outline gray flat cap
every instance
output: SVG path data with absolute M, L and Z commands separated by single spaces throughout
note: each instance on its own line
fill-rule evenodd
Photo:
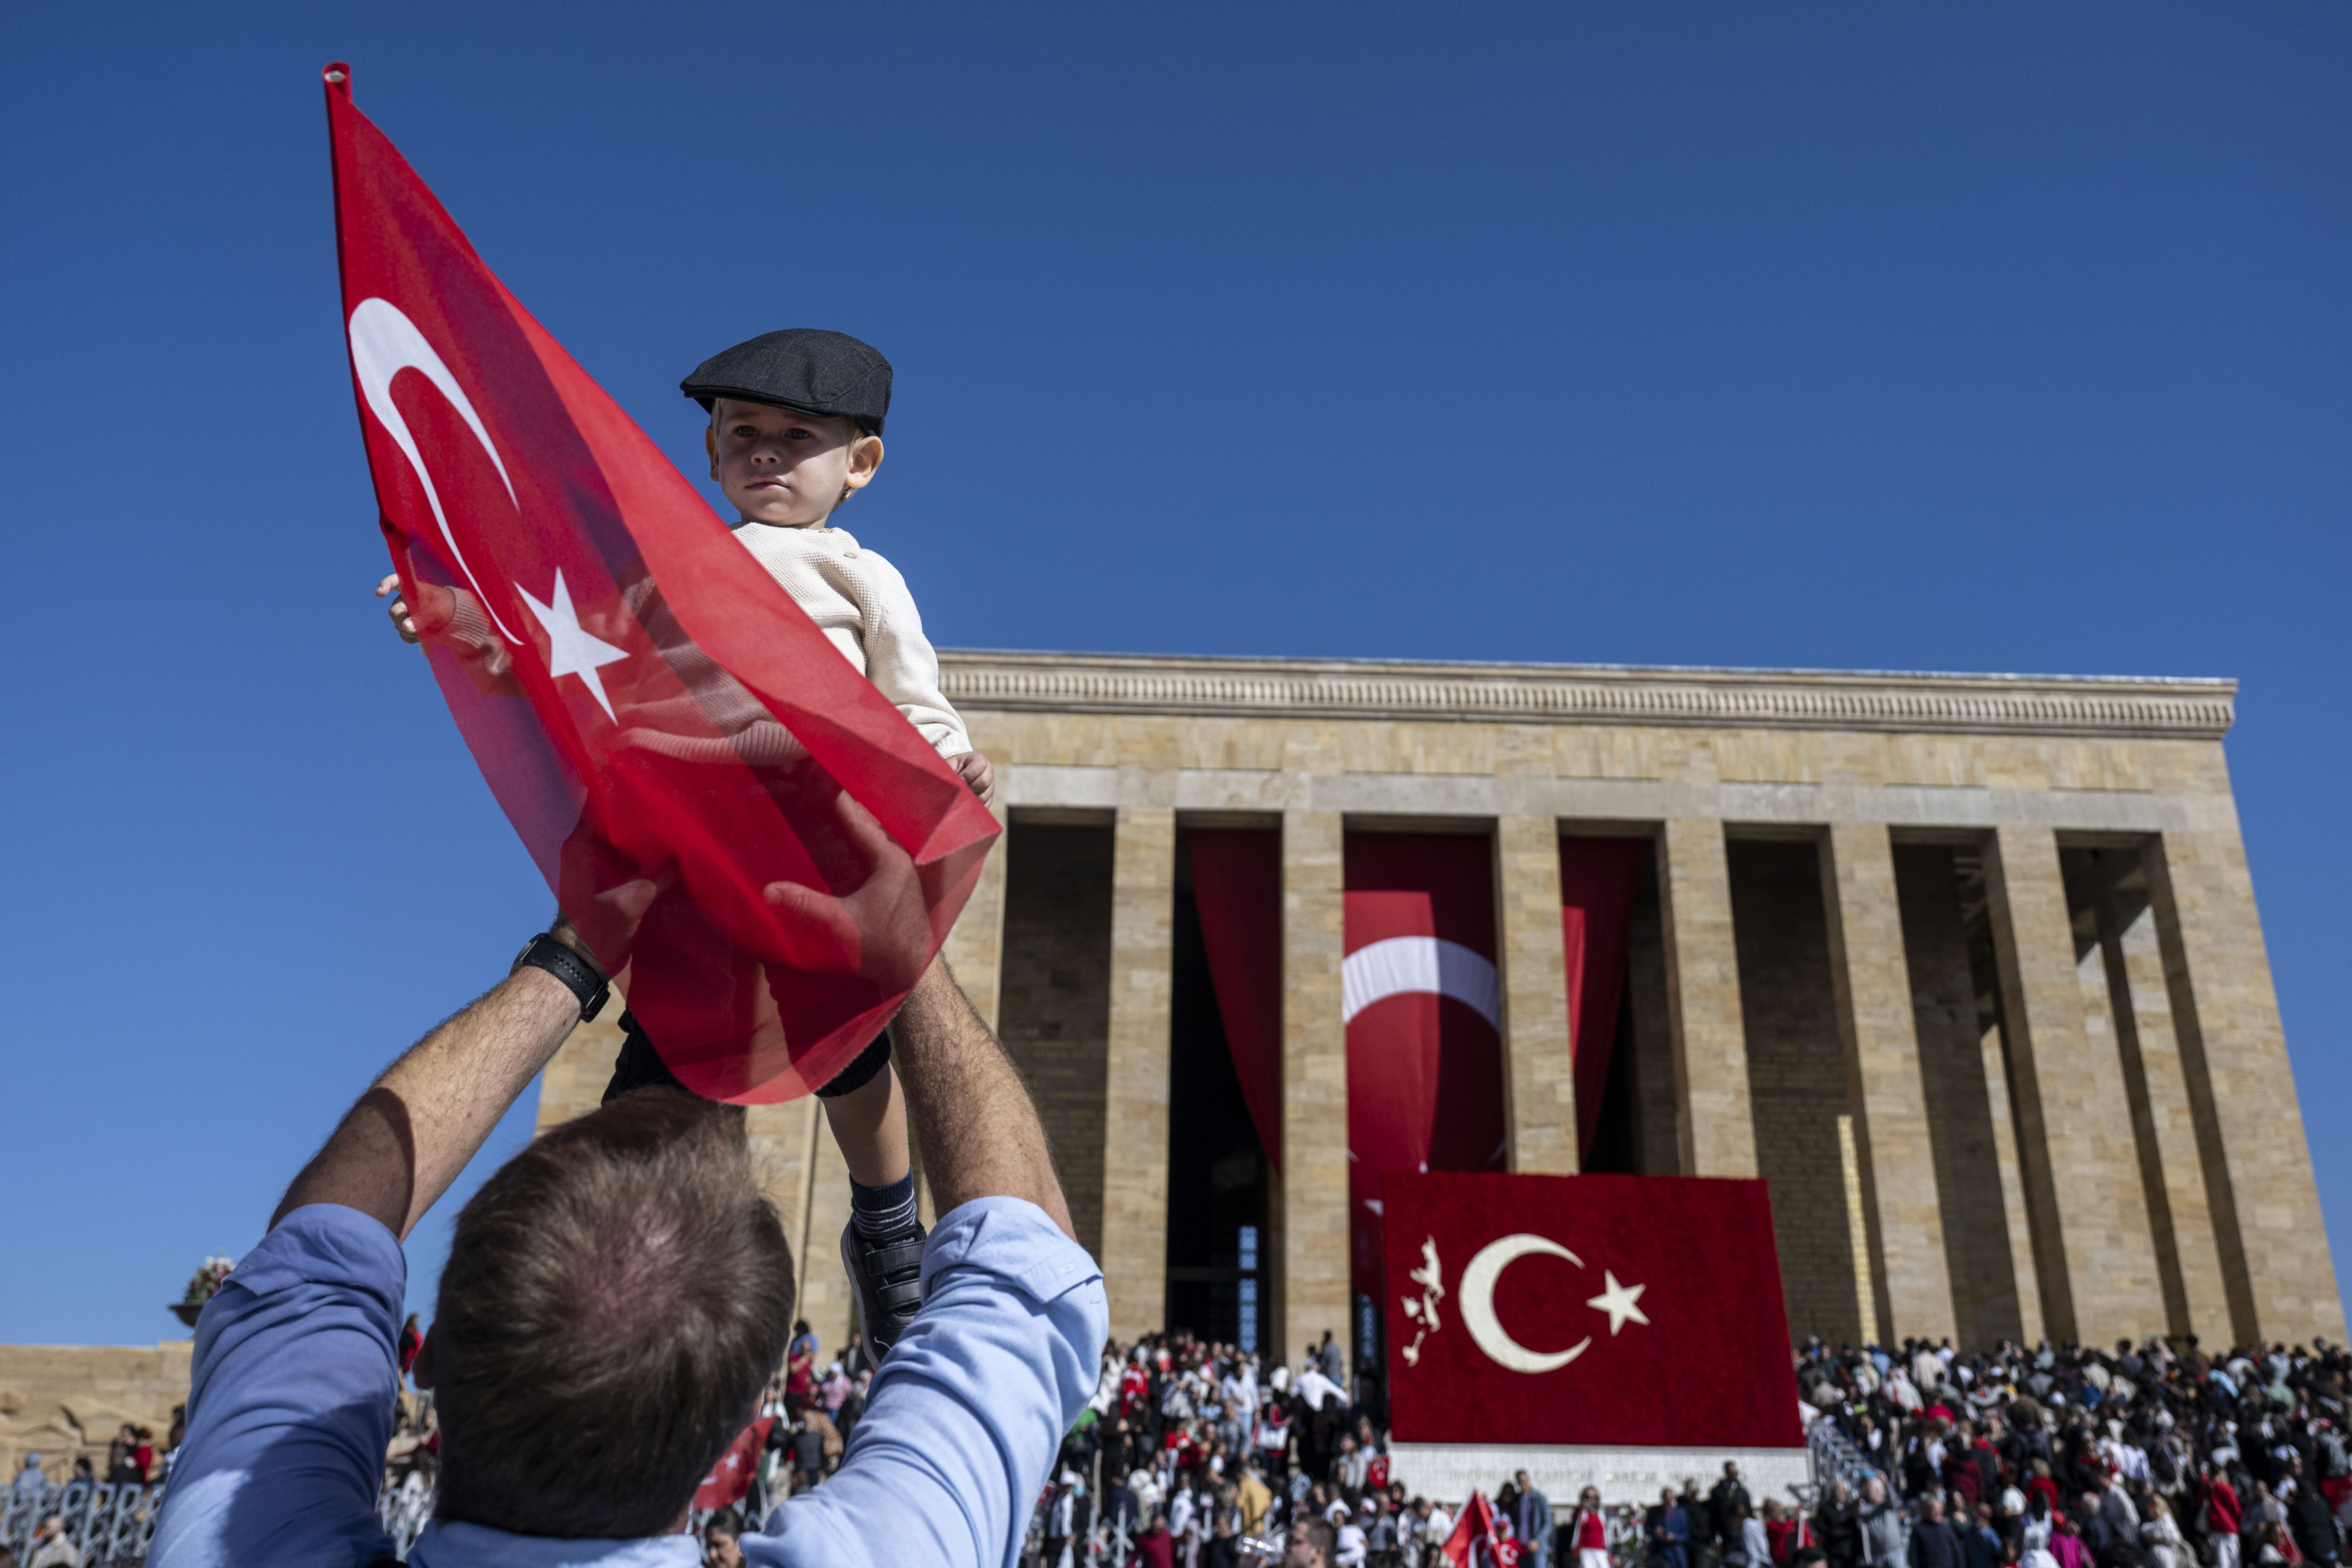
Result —
M 810 414 L 853 418 L 863 429 L 880 435 L 891 398 L 891 365 L 876 349 L 846 334 L 820 329 L 798 328 L 771 331 L 726 350 L 703 363 L 679 384 L 683 393 L 709 410 L 719 396 L 759 403 Z

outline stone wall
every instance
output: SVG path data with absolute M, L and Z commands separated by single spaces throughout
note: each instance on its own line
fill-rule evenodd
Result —
M 173 1408 L 188 1401 L 193 1340 L 165 1341 L 152 1347 L 0 1345 L 0 1475 L 15 1476 L 27 1453 L 40 1453 L 43 1472 L 57 1482 L 67 1479 L 76 1456 L 89 1456 L 95 1469 L 104 1472 L 108 1444 L 124 1422 L 151 1428 L 159 1455 L 170 1430 Z
M 1114 831 L 1110 825 L 1017 823 L 1008 836 L 1000 1016 L 1000 1037 L 1029 1084 L 1051 1143 L 1079 1243 L 1101 1257 L 1107 1070 L 1110 1000 Z
M 1817 848 L 1812 843 L 1735 839 L 1727 845 L 1758 1167 L 1769 1185 L 1788 1311 L 1791 1328 L 1833 1340 L 1858 1338 L 1861 1326 L 1838 1118 L 1848 1113 L 1848 1097 L 1839 1043 Z

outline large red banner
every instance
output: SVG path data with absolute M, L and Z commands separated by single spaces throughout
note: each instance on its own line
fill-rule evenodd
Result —
M 1789 1333 L 1766 1186 L 1763 1181 L 1609 1175 L 1561 1177 L 1433 1173 L 1388 1176 L 1383 1185 L 1390 1411 L 1396 1438 L 1409 1442 L 1791 1448 L 1802 1443 Z
M 824 1083 L 880 1029 L 946 937 L 997 831 L 993 819 L 909 722 L 841 656 L 656 447 L 506 290 L 389 140 L 351 105 L 348 68 L 326 70 L 345 319 L 360 416 L 388 545 L 449 708 L 487 780 L 560 903 L 625 989 L 628 1004 L 677 1077 L 704 1095 L 750 1103 L 788 1099 Z

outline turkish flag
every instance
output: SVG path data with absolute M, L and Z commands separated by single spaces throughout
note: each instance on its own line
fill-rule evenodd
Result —
M 1519 1557 L 1517 1543 L 1505 1540 L 1498 1529 L 1498 1517 L 1486 1496 L 1474 1489 L 1462 1510 L 1451 1534 L 1439 1549 L 1445 1559 L 1456 1568 L 1514 1568 Z
M 739 1434 L 696 1490 L 692 1507 L 702 1510 L 731 1507 L 745 1497 L 757 1473 L 759 1458 L 776 1418 L 771 1415 L 761 1417 Z
M 936 952 L 977 878 L 997 824 L 912 725 L 844 658 L 656 447 L 505 289 L 388 139 L 351 105 L 348 67 L 326 68 L 345 321 L 360 416 L 387 542 L 447 704 L 486 779 L 559 901 L 618 983 L 668 1067 L 696 1092 L 747 1104 L 789 1099 L 824 1084 L 879 1031 Z
M 1381 1182 L 1391 1173 L 1500 1168 L 1504 1152 L 1499 1016 L 1490 846 L 1474 835 L 1349 834 L 1345 847 L 1343 1015 L 1346 1027 L 1352 1285 L 1367 1297 L 1379 1294 L 1382 1269 Z
M 1383 1185 L 1391 1415 L 1396 1438 L 1408 1442 L 1748 1447 L 1801 1447 L 1792 1357 L 1766 1185 L 1762 1181 L 1599 1174 L 1560 1177 L 1449 1173 L 1389 1176 Z

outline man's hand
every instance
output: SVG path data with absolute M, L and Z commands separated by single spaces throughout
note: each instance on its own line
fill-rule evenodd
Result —
M 782 913 L 822 932 L 843 958 L 843 972 L 858 973 L 894 992 L 910 987 L 920 976 L 913 963 L 929 945 L 929 910 L 912 858 L 846 790 L 838 792 L 832 805 L 843 841 L 865 868 L 856 887 L 840 894 L 783 879 L 765 886 L 762 897 Z
M 538 968 L 524 968 L 435 1029 L 393 1064 L 347 1113 L 323 1147 L 291 1184 L 270 1224 L 304 1205 L 332 1202 L 366 1212 L 403 1239 L 458 1174 L 503 1116 L 568 1037 L 579 1020 L 579 1000 L 562 981 Z M 587 955 L 567 924 L 560 921 L 551 935 Z
M 975 751 L 961 753 L 948 760 L 985 806 L 992 804 L 996 793 L 992 764 L 985 755 Z

